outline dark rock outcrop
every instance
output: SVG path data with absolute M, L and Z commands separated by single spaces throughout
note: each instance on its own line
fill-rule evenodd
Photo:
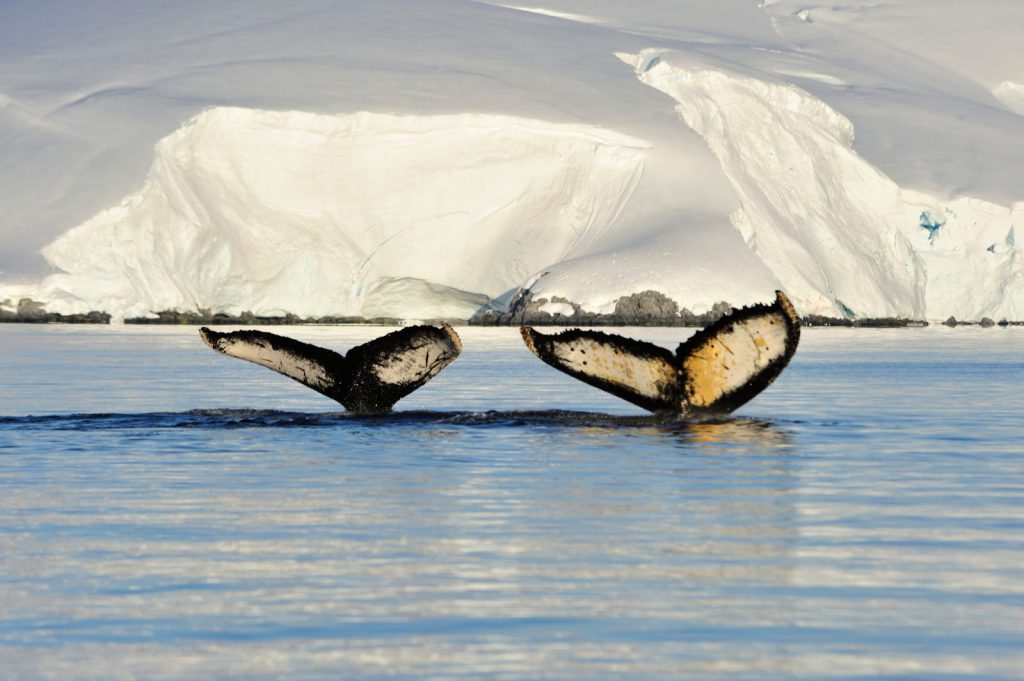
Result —
M 92 324 L 110 324 L 111 315 L 94 310 L 84 314 L 75 314 L 67 315 L 47 311 L 43 303 L 27 298 L 21 298 L 15 306 L 9 299 L 0 303 L 0 323 L 32 323 L 36 324 L 51 323 Z
M 507 310 L 503 312 L 484 309 L 468 321 L 472 325 L 499 326 L 509 325 L 609 326 L 681 326 L 702 327 L 733 311 L 733 307 L 727 302 L 718 302 L 707 313 L 696 314 L 686 308 L 680 309 L 677 303 L 660 292 L 648 290 L 621 297 L 616 301 L 614 311 L 606 314 L 585 311 L 578 303 L 556 296 L 549 299 L 536 297 L 529 290 L 521 289 L 511 299 Z M 542 309 L 550 303 L 557 303 L 572 308 L 572 313 L 552 313 Z

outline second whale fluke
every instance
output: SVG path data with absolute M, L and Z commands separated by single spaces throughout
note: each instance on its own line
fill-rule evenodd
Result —
M 796 351 L 800 333 L 799 318 L 787 296 L 778 290 L 774 304 L 752 306 L 735 311 L 698 332 L 678 347 L 675 353 L 654 344 L 604 332 L 574 329 L 551 335 L 543 334 L 526 325 L 520 329 L 529 349 L 546 363 L 580 380 L 655 413 L 671 413 L 699 417 L 729 413 L 744 404 L 763 390 L 780 374 Z
M 374 339 L 343 354 L 269 332 L 246 330 L 223 333 L 202 326 L 199 333 L 207 345 L 220 353 L 264 366 L 295 380 L 342 404 L 348 411 L 367 414 L 388 412 L 396 402 L 426 383 L 459 355 L 462 348 L 461 340 L 451 325 L 443 324 L 439 327 L 426 325 L 410 326 Z

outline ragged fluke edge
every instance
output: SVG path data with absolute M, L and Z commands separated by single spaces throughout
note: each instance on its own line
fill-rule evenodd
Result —
M 703 416 L 729 413 L 759 394 L 780 374 L 796 351 L 800 334 L 799 319 L 790 301 L 783 292 L 777 290 L 775 303 L 757 305 L 737 310 L 705 328 L 680 345 L 674 354 L 658 345 L 603 332 L 574 329 L 551 335 L 541 334 L 529 326 L 520 328 L 524 341 L 531 351 L 548 364 L 578 379 L 655 413 L 669 412 L 689 416 Z
M 407 327 L 385 335 L 353 348 L 345 355 L 286 337 L 262 331 L 246 330 L 222 333 L 203 327 L 200 334 L 205 343 L 218 352 L 264 366 L 293 379 L 340 403 L 349 411 L 359 413 L 381 413 L 389 411 L 396 402 L 423 385 L 457 357 L 462 349 L 461 339 L 449 324 L 439 327 L 423 325 Z

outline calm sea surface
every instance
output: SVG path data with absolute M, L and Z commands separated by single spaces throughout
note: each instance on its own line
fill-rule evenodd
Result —
M 552 370 L 527 352 L 514 329 L 462 329 L 463 356 L 387 417 L 348 417 L 332 401 L 265 369 L 215 354 L 200 343 L 195 329 L 0 325 L 0 679 L 780 679 L 785 678 L 1024 679 L 1024 329 L 805 330 L 800 350 L 781 379 L 731 419 L 698 425 L 663 421 Z M 342 351 L 384 331 L 378 328 L 298 327 L 281 332 Z M 632 329 L 623 331 L 673 348 L 690 330 Z

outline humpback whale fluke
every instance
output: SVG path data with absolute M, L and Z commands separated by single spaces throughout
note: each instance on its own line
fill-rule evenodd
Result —
M 461 339 L 450 325 L 442 324 L 441 328 L 424 325 L 407 327 L 385 335 L 353 348 L 345 355 L 286 337 L 262 331 L 246 330 L 222 333 L 203 327 L 199 332 L 205 343 L 218 352 L 264 366 L 293 379 L 340 403 L 349 411 L 360 413 L 380 413 L 389 411 L 396 402 L 423 385 L 457 357 L 462 349 Z
M 759 394 L 780 374 L 796 351 L 800 333 L 799 318 L 785 293 L 777 290 L 775 303 L 755 305 L 735 311 L 698 332 L 678 347 L 675 354 L 657 345 L 603 332 L 574 329 L 551 335 L 542 334 L 529 327 L 521 327 L 522 336 L 529 349 L 546 363 L 578 379 L 653 412 L 700 416 L 729 413 Z

